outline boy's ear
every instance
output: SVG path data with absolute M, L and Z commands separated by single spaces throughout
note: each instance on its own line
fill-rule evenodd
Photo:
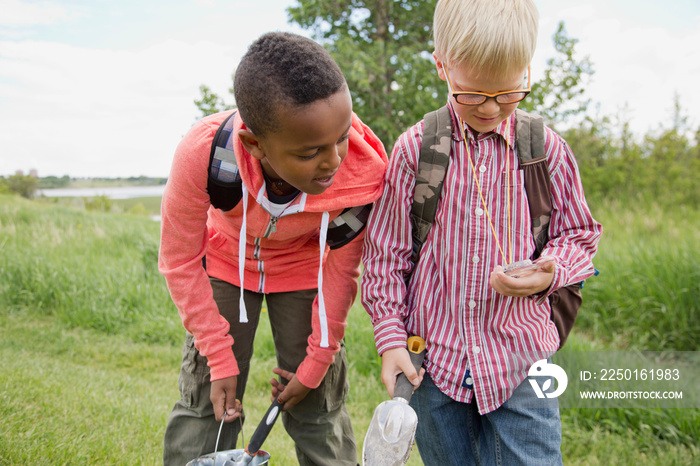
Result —
M 447 81 L 446 76 L 444 70 L 444 65 L 443 61 L 439 58 L 435 52 L 432 53 L 433 57 L 435 61 L 438 74 L 439 78 L 444 81 Z
M 249 130 L 245 129 L 240 129 L 238 132 L 238 136 L 241 142 L 247 151 L 256 159 L 261 160 L 265 157 L 264 152 L 260 144 L 260 139 L 253 133 Z

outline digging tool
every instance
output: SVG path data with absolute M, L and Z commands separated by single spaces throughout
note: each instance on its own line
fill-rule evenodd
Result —
M 403 372 L 398 377 L 392 400 L 384 401 L 376 408 L 364 441 L 363 450 L 363 466 L 396 466 L 405 464 L 409 459 L 417 425 L 417 417 L 415 411 L 408 405 L 414 388 Z M 422 338 L 414 336 L 409 338 L 407 342 L 410 357 L 415 369 L 419 373 L 426 352 L 425 342 Z
M 278 398 L 275 398 L 268 410 L 254 432 L 242 456 L 235 464 L 237 466 L 244 466 L 249 465 L 256 456 L 257 456 L 264 441 L 267 437 L 279 415 L 284 404 L 279 402 Z
M 214 453 L 205 455 L 189 462 L 186 466 L 258 466 L 267 465 L 270 458 L 270 454 L 260 449 L 272 428 L 280 413 L 283 405 L 276 397 L 257 427 L 245 449 L 228 450 L 217 453 L 219 439 L 217 437 L 217 444 Z

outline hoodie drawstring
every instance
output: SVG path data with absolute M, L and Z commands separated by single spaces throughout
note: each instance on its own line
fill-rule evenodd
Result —
M 242 183 L 242 190 L 243 212 L 242 221 L 239 238 L 239 275 L 240 287 L 239 310 L 239 321 L 242 323 L 247 323 L 248 321 L 244 298 L 244 284 L 245 262 L 247 231 L 246 219 L 248 199 L 248 191 L 244 183 Z
M 323 262 L 325 251 L 329 219 L 329 212 L 324 212 L 322 216 L 322 220 L 319 239 L 320 261 L 318 275 L 318 296 L 319 318 L 321 329 L 321 339 L 320 346 L 326 349 L 329 345 L 328 336 L 328 329 L 327 318 L 323 293 Z
M 327 234 L 329 223 L 329 213 L 325 211 L 322 215 L 322 219 L 319 238 L 319 249 L 320 251 L 318 277 L 318 296 L 319 318 L 321 330 L 321 339 L 320 346 L 324 348 L 329 347 L 328 327 L 327 318 L 323 293 L 323 262 L 327 239 Z M 244 300 L 244 286 L 245 260 L 247 237 L 247 221 L 246 223 L 248 200 L 248 191 L 244 183 L 242 189 L 243 213 L 239 239 L 239 262 L 238 266 L 239 270 L 240 291 L 239 306 L 239 321 L 242 323 L 248 323 L 247 313 Z

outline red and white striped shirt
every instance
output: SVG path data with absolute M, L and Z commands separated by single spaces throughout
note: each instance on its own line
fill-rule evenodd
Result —
M 603 228 L 592 216 L 587 205 L 574 156 L 565 141 L 551 129 L 545 127 L 545 147 L 552 184 L 553 209 L 549 232 L 550 239 L 542 254 L 556 257 L 557 263 L 552 286 L 540 295 L 521 298 L 499 295 L 489 284 L 489 276 L 495 265 L 505 265 L 488 221 L 487 209 L 503 250 L 510 262 L 531 258 L 534 249 L 527 198 L 515 148 L 515 114 L 491 132 L 475 135 L 465 127 L 473 163 L 486 204 L 484 208 L 467 155 L 462 135 L 453 113 L 453 130 L 450 160 L 436 217 L 408 286 L 403 279 L 412 268 L 410 259 L 412 242 L 410 215 L 424 122 L 420 122 L 400 136 L 394 148 L 386 176 L 385 191 L 374 207 L 368 223 L 363 258 L 362 301 L 373 321 L 376 345 L 380 354 L 391 348 L 405 347 L 408 334 L 421 336 L 427 343 L 426 370 L 440 390 L 459 402 L 470 402 L 475 393 L 481 414 L 498 409 L 526 377 L 532 358 L 518 356 L 536 353 L 539 358 L 553 355 L 559 347 L 559 336 L 550 316 L 549 294 L 560 287 L 586 279 L 594 273 L 592 261 Z M 468 369 L 472 379 L 468 389 L 463 383 Z M 506 183 L 506 166 L 510 171 L 510 189 Z

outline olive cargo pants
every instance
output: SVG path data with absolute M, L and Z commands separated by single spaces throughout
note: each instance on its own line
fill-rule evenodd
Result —
M 239 323 L 239 287 L 211 277 L 214 298 L 222 315 L 231 325 L 229 333 L 234 337 L 233 349 L 240 371 L 237 381 L 237 398 L 243 402 L 253 349 L 254 338 L 264 297 L 266 299 L 276 352 L 278 367 L 294 373 L 306 355 L 307 340 L 311 332 L 312 305 L 317 290 L 262 294 L 246 291 L 244 295 L 249 322 Z M 357 465 L 356 445 L 345 401 L 348 392 L 347 363 L 344 345 L 341 341 L 341 349 L 318 389 L 311 390 L 305 399 L 281 416 L 284 427 L 295 443 L 297 457 L 300 465 Z M 212 405 L 209 398 L 211 386 L 206 358 L 200 355 L 194 345 L 193 335 L 187 333 L 179 379 L 181 399 L 177 401 L 170 415 L 164 438 L 164 465 L 181 466 L 202 455 L 214 452 L 220 423 L 215 420 Z M 235 449 L 241 424 L 237 421 L 224 424 L 217 451 Z M 249 429 L 251 436 L 255 427 Z

